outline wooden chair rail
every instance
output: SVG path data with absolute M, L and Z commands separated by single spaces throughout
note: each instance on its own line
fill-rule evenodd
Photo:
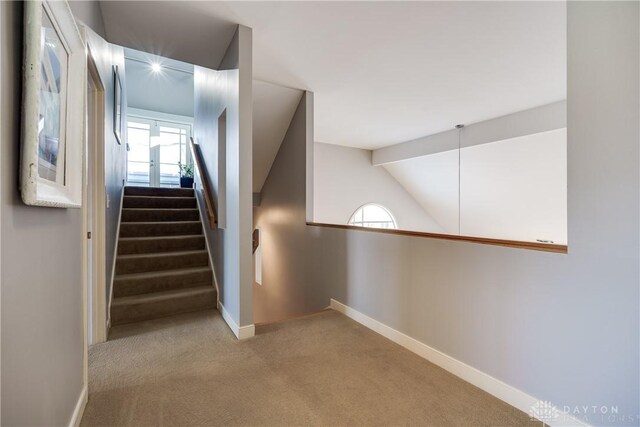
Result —
M 203 156 L 198 143 L 196 145 L 192 137 L 190 140 L 190 146 L 193 158 L 195 159 L 195 165 L 201 178 L 203 194 L 207 215 L 207 221 L 211 229 L 217 228 L 217 215 L 215 205 L 213 202 L 213 194 L 211 190 L 209 178 Z
M 442 234 L 403 230 L 387 229 L 380 229 L 338 224 L 329 224 L 323 223 L 307 222 L 306 225 L 311 226 L 361 231 L 388 234 L 449 240 L 462 241 L 483 244 L 517 248 L 549 252 L 564 253 L 568 253 L 568 246 L 558 244 L 531 242 L 486 238 Z

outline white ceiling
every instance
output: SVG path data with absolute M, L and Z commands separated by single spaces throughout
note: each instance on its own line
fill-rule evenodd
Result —
M 171 114 L 193 117 L 194 99 L 193 74 L 193 65 L 125 48 L 125 65 L 127 100 L 128 106 L 130 107 Z M 156 73 L 151 70 L 151 63 L 161 64 L 162 68 L 160 72 Z
M 233 34 L 233 22 L 253 28 L 254 78 L 315 92 L 315 135 L 317 141 L 373 149 L 447 130 L 459 123 L 472 123 L 564 99 L 566 95 L 566 5 L 560 2 L 101 2 L 107 36 L 112 42 L 215 68 Z
M 302 95 L 302 91 L 260 81 L 253 80 L 253 192 L 260 192 L 267 177 Z

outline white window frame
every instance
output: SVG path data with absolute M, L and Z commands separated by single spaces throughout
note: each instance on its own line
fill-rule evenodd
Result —
M 127 113 L 126 123 L 127 129 L 129 121 L 131 121 L 141 123 L 147 123 L 160 122 L 170 124 L 174 124 L 188 129 L 187 134 L 185 152 L 185 157 L 186 164 L 193 165 L 193 160 L 191 157 L 191 151 L 189 146 L 190 140 L 193 136 L 193 118 L 191 117 L 159 112 L 148 110 L 133 108 L 128 108 Z M 128 177 L 129 160 L 127 155 L 126 168 L 126 176 Z M 157 163 L 159 167 L 159 161 L 154 162 Z M 149 185 L 151 185 L 151 176 L 150 181 Z
M 385 206 L 378 203 L 373 202 L 369 202 L 362 205 L 355 210 L 350 217 L 347 223 L 348 225 L 353 226 L 367 228 L 375 228 L 382 229 L 395 230 L 399 229 L 398 223 L 395 217 L 388 207 Z M 387 213 L 392 221 L 365 221 L 363 215 L 363 220 L 358 223 L 354 223 L 354 218 L 359 211 L 363 210 L 369 206 L 375 206 L 381 209 Z M 387 223 L 392 222 L 393 227 L 386 228 L 380 227 L 368 227 L 363 224 L 368 223 Z

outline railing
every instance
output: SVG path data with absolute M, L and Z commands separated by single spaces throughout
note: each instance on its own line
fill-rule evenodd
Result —
M 195 144 L 193 138 L 190 139 L 190 144 L 192 155 L 195 160 L 195 164 L 201 179 L 202 183 L 203 196 L 207 213 L 207 221 L 211 229 L 217 228 L 217 215 L 215 206 L 213 202 L 213 194 L 210 187 L 210 182 L 203 156 L 199 144 Z

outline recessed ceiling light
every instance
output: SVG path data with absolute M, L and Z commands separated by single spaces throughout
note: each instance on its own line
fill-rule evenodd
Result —
M 159 63 L 152 63 L 151 66 L 151 68 L 154 73 L 158 73 L 160 72 L 162 67 L 161 66 Z

